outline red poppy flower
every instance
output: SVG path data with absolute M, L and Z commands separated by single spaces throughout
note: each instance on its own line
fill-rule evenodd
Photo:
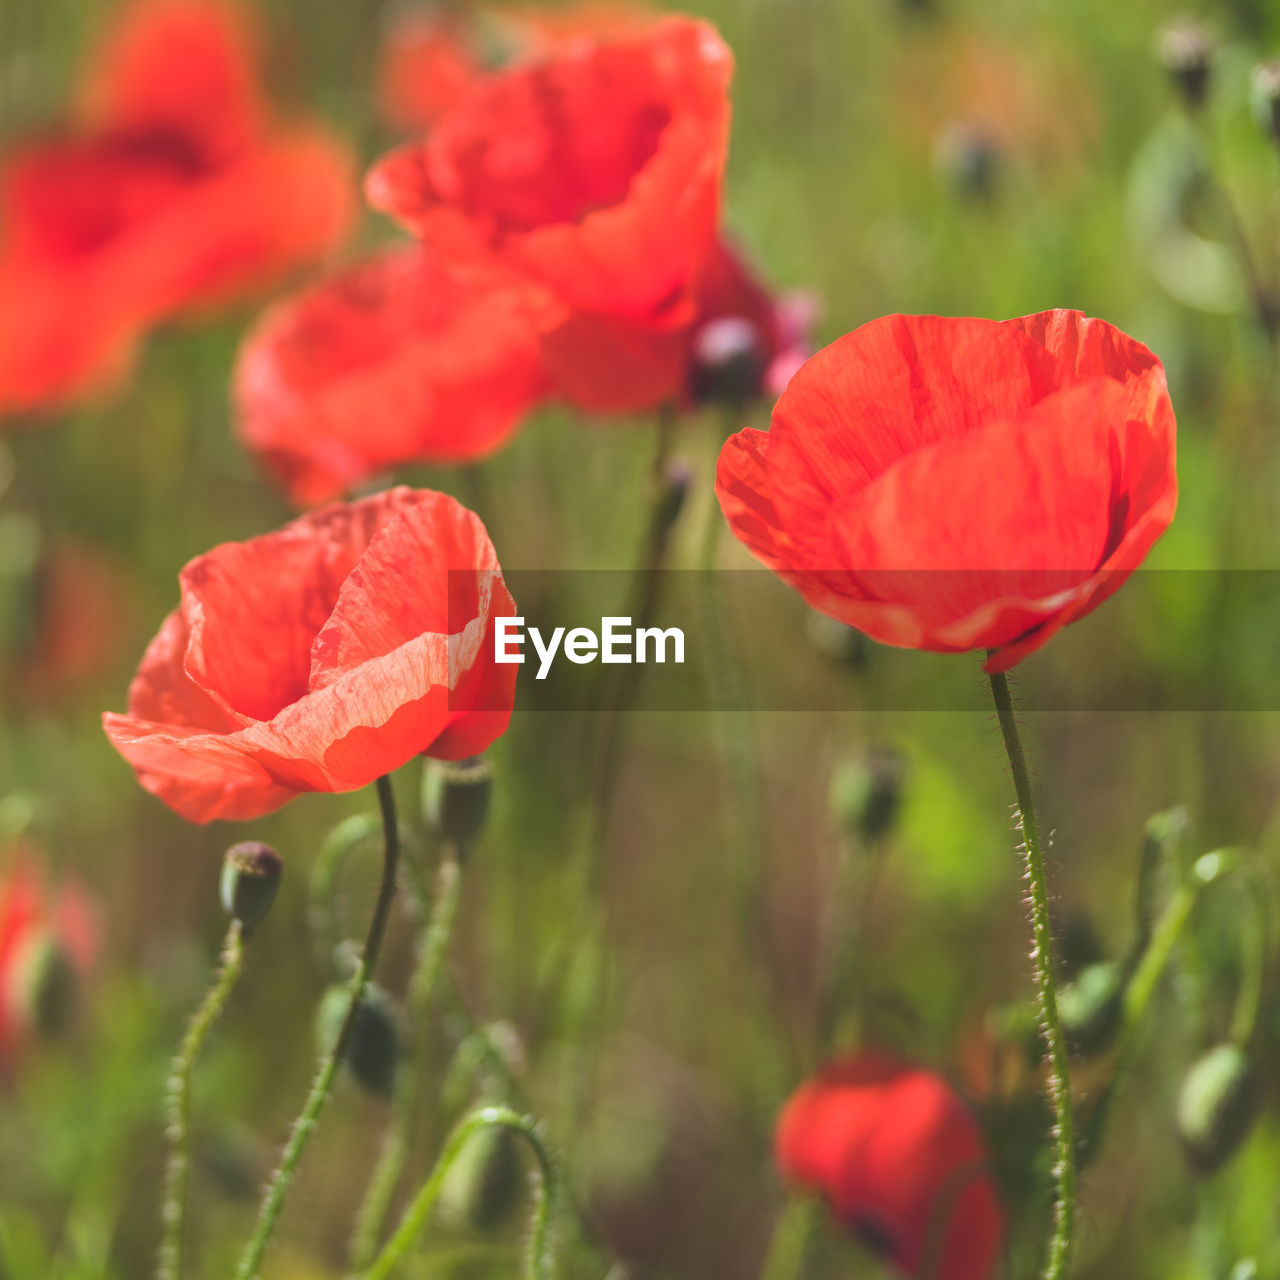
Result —
M 51 893 L 45 888 L 35 855 L 21 844 L 9 852 L 8 865 L 0 882 L 0 1064 L 8 1064 L 35 1029 L 38 1021 L 41 979 L 50 975 L 49 962 L 67 964 L 73 972 L 90 968 L 98 949 L 97 915 L 88 896 L 74 881 L 66 880 Z
M 670 18 L 613 39 L 576 39 L 480 83 L 441 118 L 426 140 L 401 148 L 375 166 L 366 183 L 368 198 L 454 262 L 518 279 L 527 286 L 545 336 L 544 355 L 553 379 L 572 400 L 588 409 L 615 410 L 652 403 L 654 384 L 679 392 L 686 331 L 694 316 L 696 283 L 714 246 L 728 130 L 731 55 L 712 27 L 689 19 Z
M 317 129 L 273 124 L 256 82 L 253 32 L 238 10 L 212 0 L 142 0 L 129 8 L 87 74 L 79 114 L 63 137 L 21 144 L 0 163 L 0 413 L 60 404 L 121 375 L 144 329 L 171 315 L 228 299 L 266 281 L 288 266 L 316 258 L 341 237 L 350 221 L 354 206 L 349 157 L 339 145 Z
M 275 809 L 300 792 L 355 790 L 420 754 L 453 759 L 480 752 L 506 728 L 512 706 L 515 667 L 494 664 L 494 618 L 516 612 L 480 519 L 445 494 L 398 488 L 349 504 L 334 504 L 262 537 L 219 546 L 190 562 L 180 574 L 182 599 L 146 652 L 130 691 L 128 715 L 106 714 L 105 731 L 146 788 L 190 821 L 252 818 Z
M 985 1170 L 986 1153 L 977 1125 L 962 1102 L 941 1077 L 873 1050 L 832 1064 L 798 1090 L 785 1105 L 776 1129 L 776 1159 L 785 1180 L 821 1194 L 839 1221 L 908 1276 L 928 1276 L 938 1280 L 985 1280 L 993 1274 L 1003 1234 L 1003 1217 L 992 1180 Z
M 235 380 L 241 437 L 287 487 L 294 501 L 303 506 L 338 497 L 369 476 L 403 461 L 464 462 L 487 456 L 505 442 L 545 389 L 538 339 L 517 299 L 508 291 L 450 277 L 430 252 L 414 245 L 390 250 L 271 309 L 248 338 L 242 350 Z
M 986 668 L 1004 671 L 1117 590 L 1171 521 L 1176 506 L 1175 421 L 1161 364 L 1146 347 L 1104 322 L 1070 311 L 1054 311 L 1008 321 L 891 316 L 871 322 L 821 351 L 796 374 L 774 409 L 771 431 L 741 431 L 727 441 L 720 455 L 716 490 L 729 525 L 752 553 L 798 589 L 811 605 L 887 644 L 939 651 L 994 650 Z

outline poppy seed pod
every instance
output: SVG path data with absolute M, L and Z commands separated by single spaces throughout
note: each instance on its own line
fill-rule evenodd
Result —
M 845 834 L 870 841 L 883 837 L 891 830 L 897 820 L 906 768 L 902 756 L 890 748 L 875 745 L 857 758 L 843 761 L 833 771 L 829 791 L 829 811 L 834 822 Z
M 1059 1013 L 1068 1042 L 1075 1051 L 1087 1055 L 1098 1053 L 1111 1044 L 1119 1027 L 1124 997 L 1124 980 L 1120 968 L 1114 962 L 1104 961 L 1086 966 L 1072 983 L 1061 990 L 1058 997 Z
M 467 1226 L 478 1232 L 489 1233 L 500 1227 L 517 1207 L 523 1194 L 524 1180 L 515 1133 L 503 1126 L 490 1126 L 473 1133 L 451 1167 L 442 1188 L 440 1205 L 442 1216 L 457 1227 Z
M 220 885 L 220 897 L 225 911 L 245 929 L 253 929 L 266 918 L 275 900 L 283 870 L 283 860 L 272 847 L 262 842 L 248 841 L 231 846 L 224 856 Z
M 489 809 L 492 781 L 492 766 L 486 758 L 474 756 L 458 761 L 430 760 L 423 776 L 422 806 L 425 819 L 440 835 L 460 847 L 465 847 L 483 828 Z
M 358 1005 L 343 1059 L 351 1074 L 362 1087 L 378 1097 L 389 1098 L 392 1092 L 399 1056 L 401 1038 L 392 1001 L 383 989 L 371 983 L 366 985 Z M 327 1052 L 340 1034 L 350 999 L 350 988 L 344 984 L 336 984 L 328 989 L 320 1003 L 316 1019 L 316 1040 L 322 1052 Z
M 738 405 L 759 393 L 765 370 L 765 363 L 760 332 L 752 320 L 742 316 L 721 316 L 699 327 L 693 335 L 690 386 L 691 397 L 698 403 L 718 402 Z
M 1238 1046 L 1226 1042 L 1209 1050 L 1190 1069 L 1184 1079 L 1177 1102 L 1177 1129 L 1185 1152 L 1194 1168 L 1204 1176 L 1215 1172 L 1236 1152 L 1249 1132 L 1257 1109 L 1254 1071 L 1247 1056 Z
M 1254 113 L 1260 127 L 1273 142 L 1280 144 L 1280 59 L 1272 59 L 1257 66 L 1253 71 L 1251 83 L 1251 100 Z
M 1207 99 L 1214 45 L 1211 35 L 1203 25 L 1190 18 L 1181 18 L 1162 28 L 1157 38 L 1157 53 L 1159 60 L 1171 77 L 1184 103 L 1192 109 L 1200 108 Z
M 27 940 L 14 959 L 10 980 L 13 985 L 14 1002 L 23 1023 L 44 1035 L 56 1036 L 67 1026 L 77 987 L 77 976 L 73 961 L 66 948 L 51 929 L 42 929 Z

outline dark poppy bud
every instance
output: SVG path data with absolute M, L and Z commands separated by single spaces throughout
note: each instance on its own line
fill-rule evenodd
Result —
M 378 1097 L 389 1098 L 393 1089 L 400 1048 L 400 1034 L 392 1001 L 383 989 L 371 983 L 366 985 L 358 1005 L 343 1059 L 346 1067 L 361 1086 Z M 321 1052 L 327 1052 L 340 1035 L 350 999 L 350 988 L 343 983 L 329 988 L 320 1002 L 316 1020 L 316 1036 Z
M 660 507 L 655 517 L 655 524 L 667 532 L 676 523 L 683 509 L 692 480 L 692 471 L 688 462 L 680 458 L 674 458 L 667 462 L 661 482 Z
M 690 392 L 698 403 L 716 402 L 738 404 L 759 394 L 766 373 L 767 361 L 759 326 L 745 316 L 722 316 L 704 323 L 694 334 Z
M 1179 94 L 1186 105 L 1194 109 L 1201 107 L 1207 98 L 1214 47 L 1212 37 L 1203 25 L 1190 18 L 1181 18 L 1164 27 L 1157 36 L 1157 53 L 1159 60 L 1171 77 Z
M 516 1134 L 503 1126 L 489 1126 L 475 1132 L 467 1142 L 449 1171 L 441 1191 L 441 1215 L 457 1227 L 465 1226 L 482 1233 L 493 1232 L 507 1220 L 518 1205 L 523 1194 L 524 1182 Z
M 967 199 L 982 201 L 994 196 L 1003 157 L 1003 148 L 994 135 L 981 125 L 964 121 L 952 121 L 944 126 L 936 136 L 933 149 L 933 167 L 938 180 L 955 193 Z
M 64 945 L 51 930 L 42 929 L 24 942 L 15 961 L 11 980 L 17 1009 L 22 1023 L 44 1035 L 55 1036 L 67 1026 L 77 987 L 77 977 L 74 964 Z
M 853 628 L 816 610 L 810 610 L 806 618 L 805 629 L 806 635 L 813 648 L 824 657 L 854 668 L 861 668 L 866 664 L 868 652 L 868 641 L 865 635 Z
M 429 760 L 423 778 L 422 804 L 425 820 L 446 839 L 461 847 L 466 846 L 483 828 L 489 809 L 493 768 L 487 759 L 476 756 L 456 761 Z
M 1079 974 L 1075 980 L 1061 990 L 1058 997 L 1058 1009 L 1068 1042 L 1075 1051 L 1087 1055 L 1098 1053 L 1108 1047 L 1113 1041 L 1120 1025 L 1124 996 L 1124 980 L 1120 967 L 1113 962 L 1105 961 L 1088 965 Z
M 270 846 L 261 842 L 249 841 L 230 846 L 224 857 L 220 886 L 221 899 L 224 909 L 246 929 L 253 929 L 266 918 L 276 898 L 283 869 L 283 862 L 279 854 Z
M 840 762 L 833 771 L 829 792 L 829 811 L 834 822 L 846 834 L 868 840 L 880 838 L 890 831 L 897 818 L 906 769 L 904 760 L 898 752 L 883 746 L 872 746 L 856 758 Z
M 1186 1154 L 1197 1171 L 1207 1175 L 1221 1167 L 1237 1150 L 1247 1135 L 1255 1115 L 1256 1095 L 1253 1069 L 1245 1053 L 1235 1044 L 1221 1044 L 1205 1053 L 1189 1070 L 1183 1082 L 1177 1102 L 1177 1129 Z
M 1267 136 L 1280 145 L 1280 59 L 1272 59 L 1257 66 L 1253 71 L 1251 86 L 1251 99 L 1254 113 L 1259 125 Z

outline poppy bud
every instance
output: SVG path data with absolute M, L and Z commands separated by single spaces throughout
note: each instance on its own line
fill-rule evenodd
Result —
M 1161 29 L 1157 39 L 1157 53 L 1159 60 L 1171 77 L 1185 104 L 1192 109 L 1200 108 L 1207 97 L 1214 46 L 1212 38 L 1203 25 L 1189 18 L 1181 18 Z
M 760 330 L 754 322 L 743 316 L 721 316 L 702 325 L 694 334 L 692 367 L 690 371 L 690 391 L 695 401 L 702 403 L 715 402 L 738 404 L 759 394 L 765 375 L 767 362 Z
M 426 821 L 441 835 L 461 848 L 466 846 L 483 828 L 489 808 L 492 778 L 492 767 L 488 760 L 479 755 L 456 761 L 429 760 L 423 776 L 422 805 Z
M 58 1035 L 67 1024 L 74 999 L 77 983 L 75 967 L 65 947 L 51 930 L 41 929 L 24 942 L 15 959 L 11 979 L 15 1006 L 23 1025 L 49 1036 Z
M 886 835 L 894 825 L 898 814 L 905 771 L 905 762 L 899 753 L 883 746 L 873 746 L 856 758 L 840 762 L 833 771 L 829 792 L 829 811 L 834 822 L 845 834 L 870 841 Z
M 964 121 L 953 121 L 944 126 L 935 138 L 933 153 L 933 167 L 938 180 L 962 197 L 980 201 L 990 199 L 994 194 L 1002 160 L 1002 148 L 998 140 L 984 127 Z
M 1262 130 L 1276 143 L 1280 145 L 1280 59 L 1272 59 L 1257 66 L 1252 73 L 1251 97 L 1254 114 Z
M 1244 1052 L 1237 1045 L 1226 1043 L 1209 1050 L 1189 1070 L 1182 1084 L 1177 1103 L 1177 1129 L 1188 1159 L 1198 1172 L 1207 1175 L 1213 1173 L 1233 1155 L 1247 1135 L 1255 1114 L 1255 1086 L 1253 1070 Z
M 260 842 L 249 841 L 230 846 L 224 857 L 220 887 L 222 905 L 227 913 L 245 929 L 253 929 L 266 918 L 276 897 L 284 864 L 279 854 L 270 846 Z
M 824 657 L 854 668 L 861 668 L 866 664 L 868 652 L 868 640 L 862 633 L 847 625 L 816 610 L 810 610 L 806 619 L 805 629 L 807 638 L 814 649 Z
M 503 1126 L 488 1126 L 473 1133 L 451 1167 L 441 1190 L 440 1208 L 443 1217 L 457 1226 L 468 1226 L 477 1232 L 488 1233 L 498 1229 L 519 1204 L 523 1191 L 524 1181 L 515 1133 Z
M 359 1002 L 344 1055 L 344 1063 L 358 1083 L 372 1094 L 382 1098 L 391 1097 L 399 1055 L 400 1035 L 391 999 L 382 988 L 369 982 L 365 987 Z M 316 1039 L 321 1052 L 327 1052 L 340 1035 L 350 998 L 350 988 L 344 984 L 336 984 L 328 989 L 320 1003 L 316 1019 Z
M 1087 965 L 1074 981 L 1062 989 L 1058 997 L 1058 1009 L 1068 1042 L 1075 1051 L 1087 1055 L 1102 1051 L 1111 1044 L 1119 1027 L 1124 997 L 1124 982 L 1120 967 L 1113 962 L 1106 961 Z

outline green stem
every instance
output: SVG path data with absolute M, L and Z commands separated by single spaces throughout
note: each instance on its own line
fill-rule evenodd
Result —
M 434 1168 L 405 1214 L 395 1233 L 364 1276 L 362 1280 L 385 1280 L 406 1260 L 431 1216 L 450 1170 L 473 1135 L 485 1128 L 504 1127 L 520 1135 L 530 1147 L 537 1161 L 539 1173 L 531 1234 L 523 1269 L 526 1280 L 550 1280 L 554 1275 L 554 1260 L 551 1237 L 552 1206 L 559 1193 L 558 1172 L 537 1125 L 531 1118 L 506 1108 L 484 1108 L 464 1118 L 453 1130 Z
M 190 1089 L 195 1064 L 207 1035 L 224 1010 L 243 967 L 244 935 L 239 921 L 233 920 L 226 935 L 219 968 L 213 983 L 189 1024 L 178 1055 L 174 1060 L 167 1095 L 168 1130 L 171 1152 L 167 1173 L 165 1202 L 162 1209 L 163 1237 L 159 1252 L 157 1271 L 158 1280 L 179 1280 L 183 1271 L 186 1214 L 190 1175 Z
M 1056 1143 L 1055 1179 L 1056 1183 L 1055 1220 L 1043 1280 L 1062 1280 L 1068 1273 L 1074 1231 L 1076 1164 L 1073 1114 L 1067 1051 L 1058 1010 L 1053 963 L 1047 881 L 1039 830 L 1036 819 L 1029 774 L 1005 673 L 989 674 L 993 698 L 1013 778 L 1022 832 L 1033 940 L 1033 958 L 1036 965 L 1041 1019 L 1050 1064 L 1050 1089 L 1055 1116 L 1053 1135 Z
M 820 1211 L 819 1202 L 811 1198 L 793 1197 L 785 1202 L 778 1211 L 760 1274 L 761 1280 L 791 1280 L 802 1273 L 806 1257 Z
M 448 946 L 452 935 L 460 897 L 461 861 L 457 847 L 449 843 L 441 856 L 433 905 L 408 993 L 408 1024 L 412 1029 L 415 1050 L 408 1063 L 402 1063 L 397 1071 L 393 1114 L 378 1160 L 357 1217 L 352 1246 L 352 1265 L 359 1269 L 367 1266 L 376 1252 L 386 1216 L 409 1155 L 420 1069 L 418 1048 L 443 976 Z
M 253 1235 L 240 1258 L 234 1280 L 257 1280 L 260 1264 L 273 1235 L 299 1163 L 326 1104 L 349 1040 L 363 993 L 377 963 L 394 896 L 399 855 L 399 833 L 396 820 L 394 794 L 390 778 L 383 775 L 376 784 L 384 831 L 384 857 L 381 883 L 365 945 L 350 983 L 347 1009 L 339 1035 L 320 1060 L 310 1093 L 292 1130 L 282 1160 L 266 1191 Z

